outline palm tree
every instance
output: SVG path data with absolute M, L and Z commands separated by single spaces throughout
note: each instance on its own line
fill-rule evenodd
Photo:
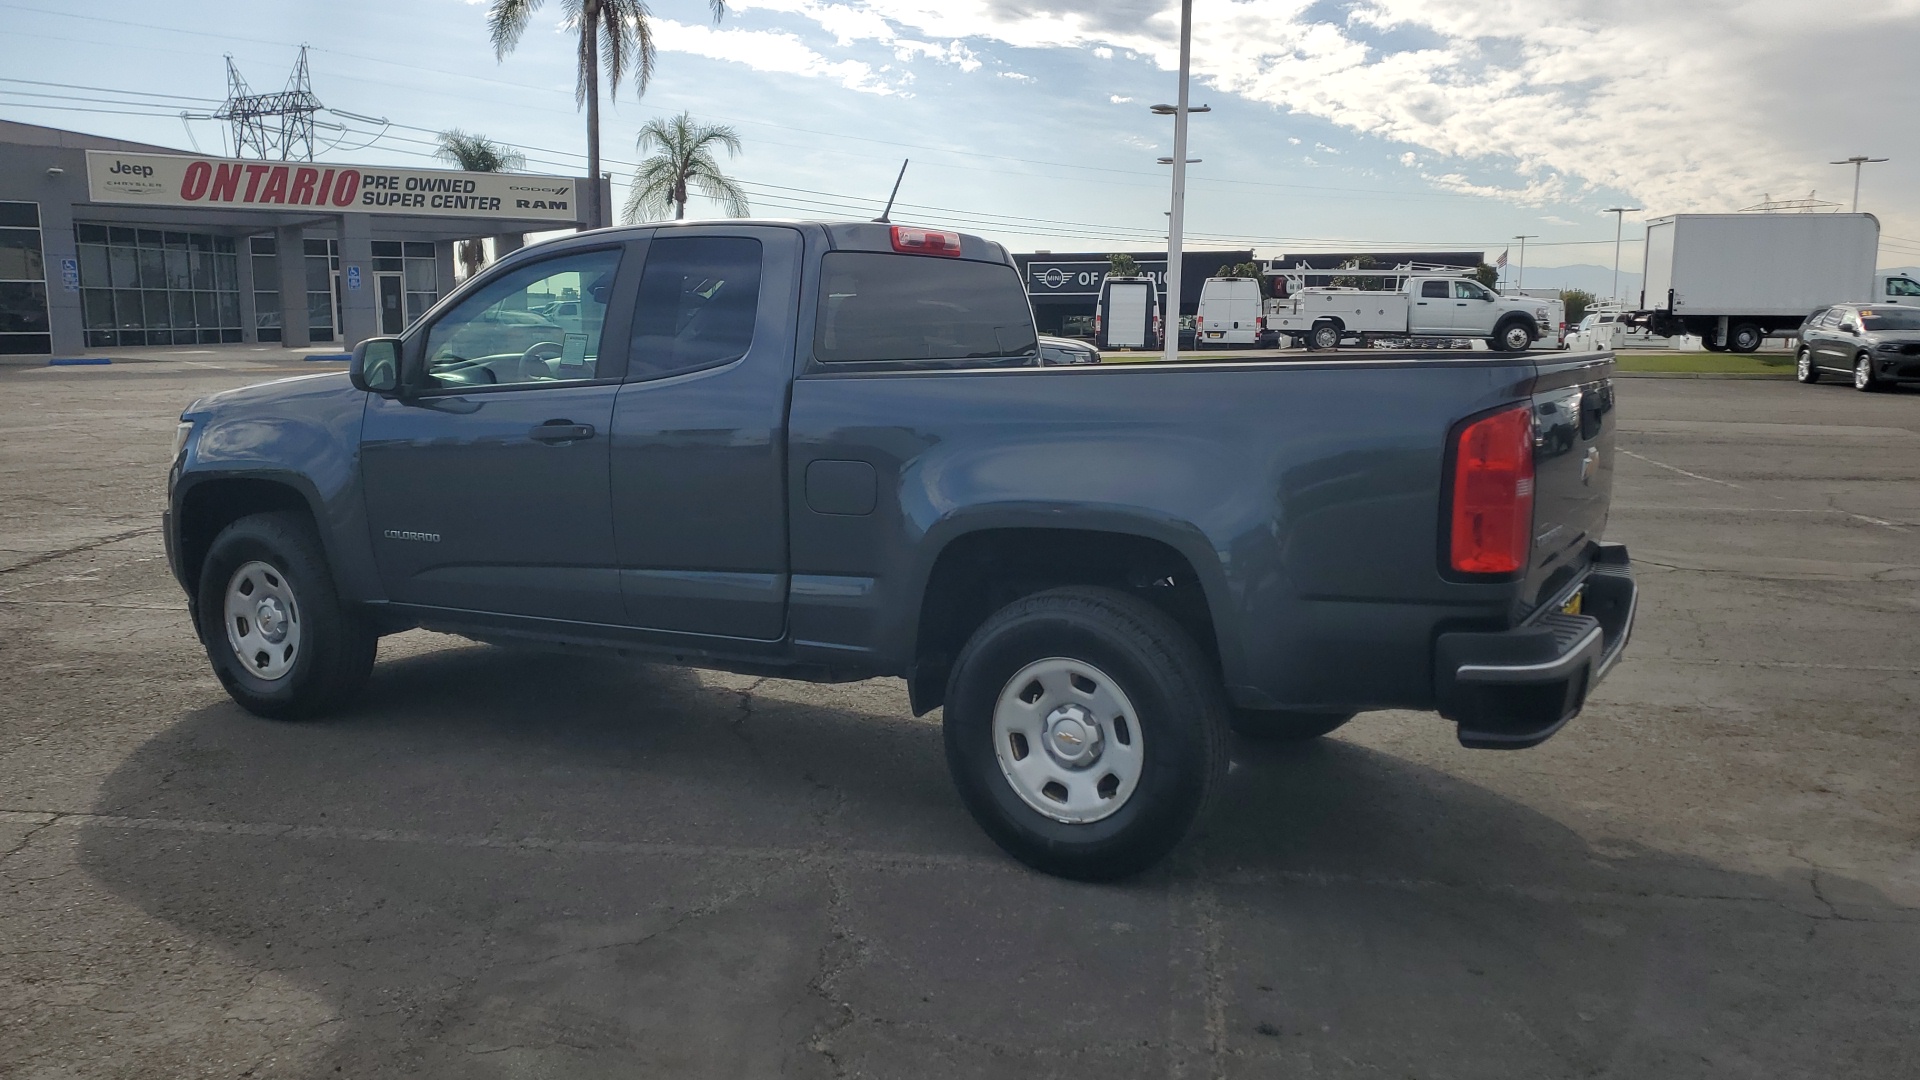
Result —
M 723 148 L 731 158 L 741 151 L 739 136 L 730 126 L 695 123 L 686 111 L 675 117 L 653 119 L 641 128 L 636 140 L 636 149 L 644 154 L 650 149 L 657 151 L 639 164 L 623 213 L 627 223 L 664 218 L 670 209 L 675 219 L 684 219 L 690 188 L 720 204 L 729 216 L 746 216 L 749 211 L 747 197 L 736 181 L 726 176 L 714 158 L 713 148 Z
M 612 93 L 617 96 L 620 80 L 634 67 L 639 91 L 643 95 L 653 73 L 655 50 L 648 21 L 651 14 L 644 0 L 562 0 L 568 24 L 579 32 L 576 102 L 585 104 L 587 113 L 589 182 L 592 189 L 596 226 L 604 216 L 605 208 L 598 205 L 600 166 L 599 71 L 604 64 Z M 543 0 L 489 0 L 487 19 L 490 38 L 498 61 L 514 48 Z M 724 15 L 726 0 L 709 0 L 716 22 Z
M 479 134 L 450 129 L 437 134 L 434 156 L 470 172 L 501 172 L 518 170 L 526 165 L 525 155 L 519 151 Z M 469 279 L 476 273 L 486 258 L 482 240 L 474 239 L 460 242 L 459 257 Z
M 514 171 L 525 167 L 526 161 L 525 155 L 505 144 L 498 143 L 482 135 L 451 129 L 437 134 L 434 157 L 458 166 L 462 171 L 477 172 L 501 172 Z

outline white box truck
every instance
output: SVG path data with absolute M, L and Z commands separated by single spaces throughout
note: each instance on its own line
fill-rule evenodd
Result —
M 1694 335 L 1711 351 L 1752 352 L 1771 334 L 1794 331 L 1815 308 L 1851 301 L 1864 302 L 1875 300 L 1879 223 L 1869 214 L 1728 213 L 1675 215 L 1651 220 L 1647 224 L 1642 295 L 1635 321 L 1659 337 Z
M 1098 349 L 1159 349 L 1162 343 L 1159 292 L 1156 282 L 1150 277 L 1118 277 L 1110 275 L 1103 280 L 1098 297 L 1094 325 L 1095 344 Z

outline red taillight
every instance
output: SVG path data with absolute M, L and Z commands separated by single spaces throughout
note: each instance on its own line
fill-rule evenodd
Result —
M 1526 405 L 1485 417 L 1467 426 L 1458 435 L 1452 484 L 1450 566 L 1456 572 L 1476 574 L 1512 574 L 1524 568 L 1529 557 L 1533 517 L 1534 474 L 1532 410 Z
M 896 225 L 891 228 L 892 247 L 896 252 L 953 257 L 961 255 L 961 236 L 956 232 L 951 232 L 914 228 Z

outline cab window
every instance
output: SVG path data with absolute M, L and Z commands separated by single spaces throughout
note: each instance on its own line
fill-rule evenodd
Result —
M 1038 348 L 1031 308 L 1019 274 L 1007 264 L 877 252 L 830 252 L 824 257 L 814 356 L 823 363 L 857 363 L 1037 358 Z
M 629 379 L 661 378 L 728 363 L 743 357 L 752 343 L 760 295 L 761 241 L 747 237 L 684 236 L 657 238 L 651 243 L 636 302 Z
M 587 381 L 600 377 L 600 347 L 610 290 L 621 258 L 616 249 L 559 256 L 523 266 L 495 279 L 457 305 L 430 328 L 424 352 L 428 388 L 463 388 L 498 385 L 538 385 Z
M 1897 296 L 1920 297 L 1920 284 L 1904 277 L 1889 277 L 1886 283 L 1886 293 L 1891 296 Z
M 1421 296 L 1425 298 L 1448 298 L 1448 282 L 1439 280 L 1430 280 L 1421 283 Z
M 1488 291 L 1475 282 L 1461 280 L 1453 282 L 1454 294 L 1455 299 L 1470 300 L 1483 300 L 1489 297 Z

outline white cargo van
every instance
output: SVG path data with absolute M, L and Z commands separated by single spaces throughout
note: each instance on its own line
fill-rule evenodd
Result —
M 1197 309 L 1195 348 L 1262 345 L 1265 334 L 1262 324 L 1263 307 L 1261 283 L 1258 279 L 1243 277 L 1209 277 L 1203 284 Z
M 1116 277 L 1110 275 L 1103 280 L 1098 299 L 1095 318 L 1095 346 L 1100 349 L 1159 349 L 1161 345 L 1161 319 L 1156 282 L 1150 277 Z

